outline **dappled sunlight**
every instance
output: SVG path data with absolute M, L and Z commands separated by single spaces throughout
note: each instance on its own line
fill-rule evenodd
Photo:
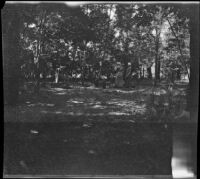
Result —
M 108 104 L 115 105 L 120 107 L 120 111 L 122 111 L 122 113 L 125 112 L 132 115 L 137 114 L 141 114 L 141 115 L 145 114 L 146 110 L 146 105 L 144 104 L 138 104 L 134 101 L 124 100 L 118 99 L 114 99 L 109 102 L 107 102 Z
M 49 111 L 47 110 L 43 110 L 41 111 L 40 112 L 40 113 L 47 114 L 64 114 L 64 112 L 62 111 L 51 111 L 53 110 Z
M 61 115 L 68 117 L 66 116 L 86 116 L 90 117 L 101 116 L 129 116 L 132 115 L 128 112 L 113 111 L 109 111 L 105 112 L 106 111 L 99 112 L 83 111 L 71 111 L 67 112 L 66 110 L 66 112 L 62 111 L 51 111 L 43 110 L 41 111 L 40 112 L 40 113 L 48 115 L 46 114 L 50 114 Z M 67 121 L 67 118 L 66 119 Z
M 78 116 L 86 115 L 84 113 L 84 112 L 67 112 L 63 114 L 69 115 Z
M 123 115 L 131 115 L 129 113 L 119 112 L 109 112 L 108 115 L 114 115 L 118 116 Z
M 127 93 L 119 93 L 114 96 L 111 94 L 105 94 L 105 90 L 103 89 L 92 90 L 88 89 L 81 89 L 83 93 L 78 93 L 81 91 L 78 89 L 71 89 L 68 91 L 61 88 L 53 88 L 52 93 L 56 95 L 66 94 L 66 98 L 62 97 L 56 100 L 56 96 L 49 100 L 51 101 L 55 100 L 56 105 L 51 103 L 36 103 L 32 104 L 30 103 L 26 103 L 27 107 L 41 107 L 41 109 L 37 108 L 41 113 L 47 115 L 51 114 L 68 116 L 120 116 L 141 115 L 145 115 L 146 109 L 146 105 L 144 104 L 145 100 L 141 100 L 137 97 L 131 96 Z M 48 108 L 42 109 L 42 107 L 55 107 L 53 110 Z
M 154 95 L 160 95 L 158 96 L 162 95 L 167 94 L 167 91 L 163 89 L 159 90 L 156 90 L 154 93 Z
M 66 95 L 67 93 L 70 89 L 60 88 L 55 88 L 52 87 L 48 88 L 44 89 L 46 88 L 41 89 L 42 92 L 52 92 L 56 94 L 57 95 Z
M 106 103 L 113 105 L 112 104 L 119 106 L 123 106 L 121 107 L 125 106 L 127 107 L 128 106 L 134 106 L 136 103 L 133 101 L 118 99 L 112 99 L 114 100 L 110 100 L 110 101 Z
M 97 102 L 86 102 L 85 101 L 84 106 L 88 106 L 86 107 L 97 105 L 97 106 L 102 104 L 101 103 L 100 101 L 95 101 Z
M 130 90 L 116 89 L 105 89 L 102 91 L 107 92 L 115 92 L 125 94 L 130 94 L 138 92 L 138 90 L 133 89 L 135 90 Z M 144 91 L 144 90 L 145 89 L 141 90 Z
M 143 115 L 147 112 L 146 105 L 147 104 L 143 104 L 141 105 L 135 105 L 129 108 L 123 108 L 123 110 L 121 111 L 131 112 L 132 115 L 138 114 Z
M 76 105 L 76 104 L 80 106 L 84 106 L 88 107 L 94 105 L 100 105 L 101 103 L 100 101 L 96 101 L 95 98 L 72 98 L 66 101 L 66 102 L 68 106 Z
M 90 86 L 88 87 L 84 87 L 87 89 L 96 90 L 101 89 L 94 86 Z
M 49 111 L 45 111 L 43 110 L 39 112 L 46 114 L 50 112 Z
M 68 93 L 66 92 L 58 92 L 57 95 L 66 95 Z
M 48 111 L 44 110 L 39 112 L 42 112 L 40 113 L 47 114 L 61 114 L 65 116 L 104 116 L 108 114 L 104 113 L 92 113 L 86 112 L 82 111 L 84 112 L 78 111 L 79 112 L 72 111 L 68 112 L 58 111 Z
M 152 94 L 160 96 L 162 94 L 166 94 L 167 92 L 167 91 L 163 89 L 159 89 L 155 88 L 155 90 L 152 86 L 151 88 L 146 89 L 148 90 L 143 91 L 143 93 L 141 94 L 150 95 Z
M 83 104 L 85 102 L 81 101 L 72 100 L 70 101 L 66 101 L 69 102 L 77 104 Z
M 86 116 L 107 116 L 111 115 L 115 116 L 124 115 L 144 115 L 146 111 L 146 104 L 138 105 L 134 103 L 129 103 L 129 106 L 127 103 L 122 105 L 118 105 L 119 103 L 120 102 L 112 103 L 112 105 L 105 105 L 93 104 L 89 103 L 89 104 L 84 103 L 75 101 L 75 103 L 71 104 L 69 104 L 66 106 L 71 108 L 62 108 L 58 111 L 54 111 L 50 110 L 42 111 L 40 112 L 47 114 L 60 114 L 64 115 L 81 116 L 81 115 Z M 135 104 L 133 105 L 130 104 Z M 74 105 L 79 105 L 77 106 Z
M 145 94 L 148 95 L 153 94 L 157 96 L 166 95 L 170 92 L 173 96 L 184 95 L 186 95 L 185 90 L 186 89 L 175 89 L 175 88 L 170 90 L 168 89 L 158 88 L 160 87 L 155 88 L 151 87 L 153 88 L 150 88 L 142 92 L 144 93 L 141 94 Z
M 151 89 L 152 89 L 152 87 L 146 86 L 136 86 L 135 88 L 131 88 L 125 89 L 127 88 L 118 89 L 114 89 L 116 88 L 112 89 L 112 91 L 116 91 L 123 94 L 135 93 L 139 93 L 137 92 L 142 93 Z
M 64 112 L 60 111 L 56 111 L 55 114 L 62 114 Z
M 63 107 L 63 111 L 67 113 L 72 111 L 75 113 L 70 113 L 70 115 L 72 114 L 77 115 L 78 111 L 80 111 L 84 114 L 81 115 L 85 115 L 87 113 L 98 114 L 99 112 L 102 113 L 102 112 L 106 114 L 104 115 L 133 115 L 137 114 L 140 115 L 144 115 L 146 111 L 146 105 L 140 103 L 139 105 L 136 101 L 135 101 L 117 98 L 111 99 L 103 99 L 99 98 L 98 100 L 95 98 L 85 98 L 81 97 L 83 98 L 72 98 L 66 101 L 66 106 L 71 108 L 64 109 Z
M 53 88 L 54 91 L 57 91 L 59 92 L 65 90 L 67 89 L 61 88 Z
M 66 89 L 62 88 L 43 88 L 39 96 L 31 96 L 25 100 L 23 104 L 19 106 L 18 113 L 18 118 L 22 118 L 27 117 L 23 121 L 32 120 L 37 117 L 36 121 L 40 119 L 40 115 L 48 116 L 55 115 L 60 117 L 65 116 L 108 116 L 133 116 L 142 120 L 146 120 L 152 116 L 152 115 L 161 116 L 165 115 L 167 111 L 171 104 L 168 98 L 169 94 L 167 89 L 158 87 L 153 89 L 152 87 L 137 87 L 133 89 L 118 89 L 114 88 L 106 89 L 89 87 L 85 87 L 81 88 L 77 87 L 77 88 Z M 172 95 L 172 102 L 176 104 L 175 115 L 173 111 L 169 114 L 176 116 L 178 115 L 185 105 L 185 100 L 182 95 L 186 91 L 183 89 L 179 90 L 173 89 L 177 92 Z M 154 95 L 154 102 L 152 103 L 152 96 L 152 92 Z M 67 118 L 63 120 L 69 120 Z M 173 109 L 175 108 L 173 105 Z M 29 120 L 29 116 L 31 116 Z
M 26 106 L 31 107 L 40 106 L 44 107 L 46 106 L 49 107 L 54 107 L 56 105 L 54 104 L 39 103 L 31 104 L 27 103 L 30 104 Z
M 99 105 L 95 105 L 90 108 L 101 109 L 105 109 L 107 107 L 105 106 Z

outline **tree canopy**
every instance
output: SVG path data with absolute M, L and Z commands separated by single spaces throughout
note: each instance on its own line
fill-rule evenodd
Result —
M 80 79 L 84 84 L 84 80 L 93 82 L 100 79 L 104 76 L 109 81 L 116 76 L 120 69 L 123 71 L 123 75 L 124 85 L 128 85 L 130 75 L 131 79 L 135 75 L 137 79 L 148 78 L 154 78 L 154 84 L 165 78 L 171 82 L 185 78 L 190 77 L 190 33 L 191 11 L 188 6 L 172 4 L 139 4 L 135 3 L 129 4 L 117 4 L 107 3 L 85 4 L 72 8 L 65 5 L 53 3 L 41 3 L 33 5 L 19 4 L 12 5 L 6 4 L 3 10 L 3 34 L 19 34 L 18 46 L 19 48 L 19 62 L 21 77 L 30 80 L 36 80 L 36 85 L 39 91 L 39 84 L 42 79 L 46 80 L 50 79 L 56 82 L 72 79 Z M 13 21 L 12 27 L 16 27 L 17 31 L 9 32 L 9 21 L 18 17 L 20 22 Z M 16 16 L 11 13 L 15 8 Z

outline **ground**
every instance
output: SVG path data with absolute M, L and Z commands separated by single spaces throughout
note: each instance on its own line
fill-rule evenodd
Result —
M 134 88 L 124 89 L 110 88 L 104 89 L 91 86 L 87 87 L 76 86 L 74 85 L 69 88 L 65 88 L 61 84 L 54 87 L 51 85 L 41 88 L 40 93 L 37 95 L 30 91 L 20 94 L 20 104 L 16 107 L 9 107 L 5 106 L 4 112 L 5 116 L 5 121 L 41 122 L 62 121 L 78 120 L 75 118 L 80 115 L 84 121 L 84 119 L 99 120 L 103 120 L 107 122 L 119 121 L 146 122 L 152 121 L 161 122 L 168 120 L 175 120 L 176 116 L 185 108 L 186 100 L 185 94 L 186 85 L 184 84 L 173 88 L 172 90 L 168 89 L 166 85 L 161 85 L 155 88 L 147 85 L 141 85 Z
M 66 87 L 61 84 L 46 84 L 46 87 L 42 87 L 39 94 L 34 94 L 30 89 L 20 93 L 19 104 L 17 107 L 12 107 L 4 106 L 4 175 L 18 174 L 56 175 L 161 175 L 170 176 L 172 173 L 171 162 L 174 143 L 173 136 L 178 130 L 173 128 L 172 120 L 179 120 L 174 117 L 184 108 L 186 85 L 182 84 L 176 85 L 175 89 L 170 89 L 165 85 L 160 85 L 154 89 L 148 85 L 141 85 L 134 88 L 124 89 L 110 88 L 104 89 L 91 86 L 87 87 L 82 87 L 77 85 L 73 85 Z M 190 125 L 186 124 L 184 128 L 181 132 L 188 130 L 189 134 L 195 129 L 195 125 Z M 196 138 L 188 134 L 189 141 Z M 192 156 L 196 157 L 195 152 Z M 189 160 L 195 161 L 189 157 Z M 194 169 L 193 164 L 190 164 Z

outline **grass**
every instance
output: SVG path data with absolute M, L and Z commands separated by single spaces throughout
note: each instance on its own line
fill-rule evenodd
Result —
M 100 88 L 96 88 L 92 86 L 86 87 L 72 85 L 67 88 L 61 84 L 55 86 L 49 85 L 42 87 L 38 95 L 34 94 L 30 89 L 20 95 L 19 105 L 12 107 L 4 106 L 4 118 L 5 122 L 9 121 L 18 122 L 41 122 L 81 120 L 86 120 L 91 118 L 93 120 L 104 120 L 107 122 L 125 121 L 138 122 L 146 122 L 155 121 L 157 122 L 170 121 L 185 108 L 186 100 L 185 92 L 186 88 L 186 85 L 178 85 L 170 92 L 165 85 L 160 85 L 155 88 L 149 85 L 139 85 L 134 88 L 124 89 L 110 88 L 104 89 Z

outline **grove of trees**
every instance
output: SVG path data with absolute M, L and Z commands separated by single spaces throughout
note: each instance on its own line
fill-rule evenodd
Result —
M 67 83 L 78 80 L 83 84 L 87 81 L 98 85 L 100 80 L 104 79 L 112 84 L 117 74 L 121 69 L 123 74 L 124 86 L 130 86 L 130 79 L 135 78 L 139 80 L 146 78 L 152 80 L 156 86 L 161 80 L 166 80 L 172 84 L 176 80 L 181 80 L 186 76 L 190 82 L 190 88 L 191 94 L 198 95 L 198 66 L 199 30 L 198 25 L 199 21 L 198 17 L 199 9 L 197 4 L 193 5 L 157 4 L 104 4 L 100 3 L 92 4 L 86 4 L 73 8 L 60 4 L 41 4 L 32 5 L 20 4 L 6 4 L 2 11 L 3 62 L 4 74 L 4 87 L 5 101 L 9 104 L 16 103 L 21 82 L 30 81 L 34 82 L 35 86 L 35 92 L 38 93 L 41 83 L 49 81 L 57 83 L 60 81 Z M 191 109 L 198 105 L 196 98 L 198 96 L 190 97 L 192 106 Z

